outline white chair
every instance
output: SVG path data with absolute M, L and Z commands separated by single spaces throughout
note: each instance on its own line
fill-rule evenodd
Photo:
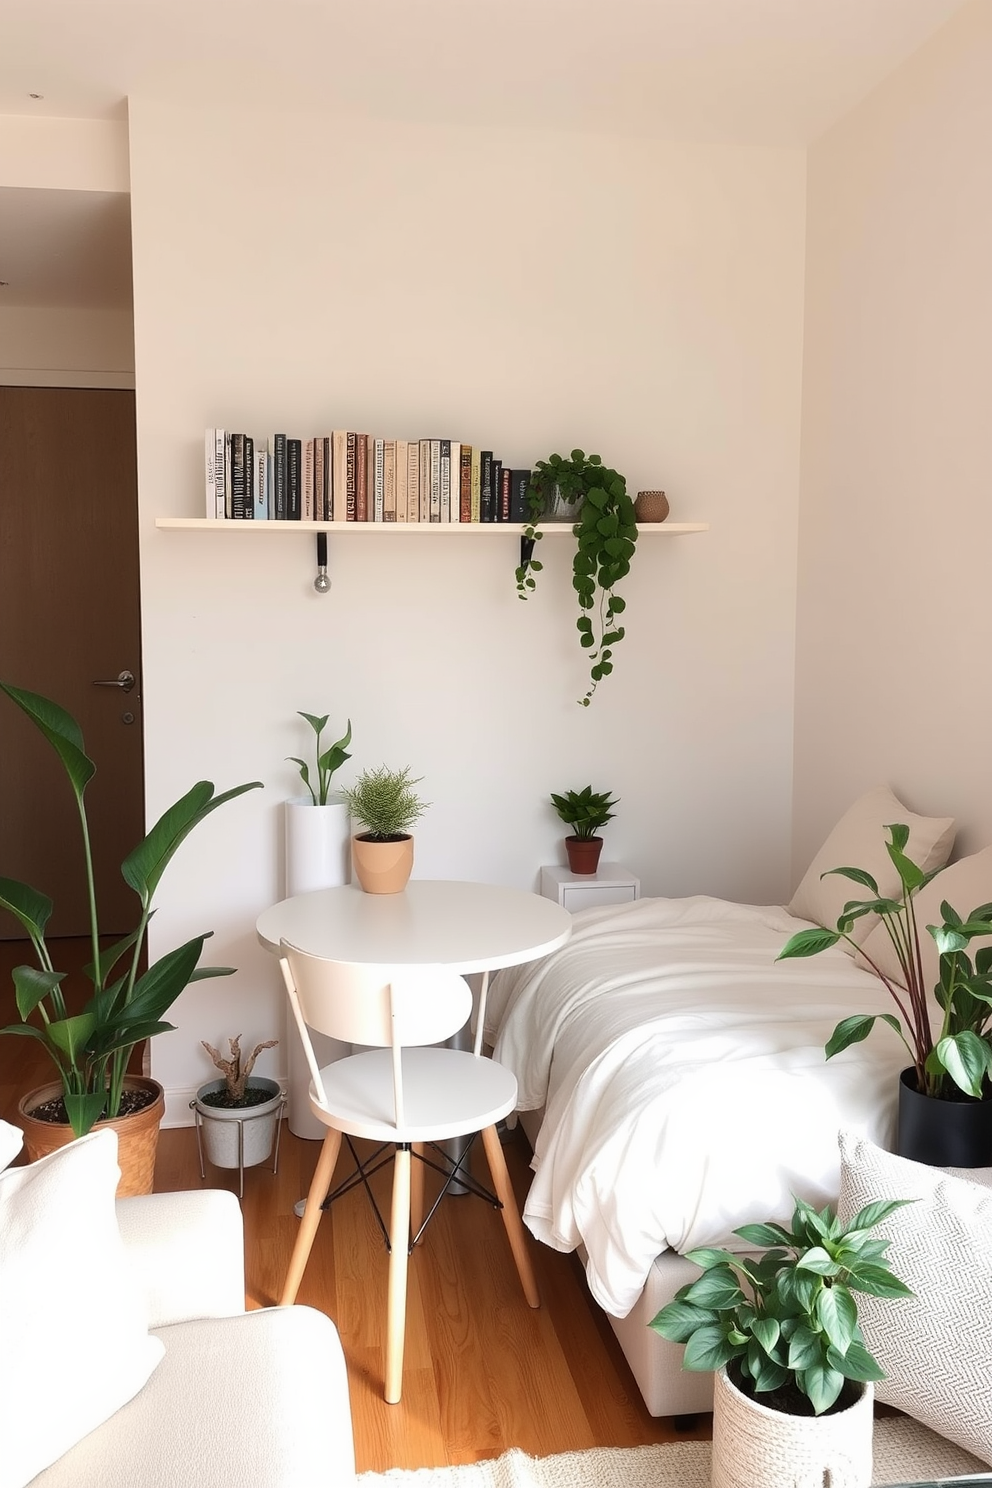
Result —
M 290 1002 L 311 1073 L 310 1101 L 313 1114 L 328 1127 L 309 1192 L 281 1298 L 282 1305 L 294 1303 L 304 1273 L 339 1154 L 342 1136 L 366 1138 L 395 1148 L 390 1225 L 385 1384 L 385 1401 L 396 1404 L 401 1397 L 408 1255 L 420 1236 L 424 1225 L 423 1161 L 411 1164 L 411 1155 L 424 1159 L 423 1146 L 481 1133 L 496 1195 L 481 1190 L 458 1163 L 444 1165 L 449 1178 L 487 1196 L 499 1206 L 526 1300 L 535 1309 L 541 1301 L 495 1124 L 515 1108 L 518 1087 L 513 1073 L 479 1053 L 480 1036 L 474 1052 L 434 1046 L 462 1029 L 471 1014 L 472 994 L 462 976 L 442 967 L 404 968 L 335 962 L 312 955 L 281 941 L 281 965 Z M 342 1042 L 373 1047 L 318 1068 L 309 1034 L 310 1028 Z

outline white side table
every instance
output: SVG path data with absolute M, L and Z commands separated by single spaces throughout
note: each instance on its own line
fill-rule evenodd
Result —
M 565 865 L 542 866 L 540 876 L 540 891 L 543 896 L 554 901 L 572 913 L 591 907 L 632 902 L 640 897 L 640 880 L 621 864 L 601 861 L 595 875 L 576 875 Z

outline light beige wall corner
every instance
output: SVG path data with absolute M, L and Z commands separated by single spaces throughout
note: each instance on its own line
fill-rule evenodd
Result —
M 18 115 L 0 115 L 0 186 L 56 190 L 127 192 L 129 188 L 128 136 L 126 123 L 91 119 L 34 118 Z
M 282 802 L 299 784 L 286 758 L 307 745 L 299 708 L 354 721 L 353 757 L 341 779 L 370 764 L 411 765 L 432 805 L 417 831 L 416 874 L 537 886 L 539 866 L 564 856 L 548 792 L 593 782 L 621 797 L 606 854 L 637 869 L 646 893 L 710 892 L 767 902 L 784 893 L 788 875 L 805 173 L 802 153 L 722 149 L 533 131 L 417 127 L 274 112 L 197 112 L 136 98 L 130 108 L 148 805 L 154 815 L 199 776 L 224 785 L 258 777 L 267 787 L 213 816 L 170 868 L 153 930 L 158 947 L 210 927 L 209 960 L 239 967 L 238 976 L 191 987 L 177 1009 L 180 1031 L 154 1041 L 155 1074 L 176 1090 L 210 1074 L 197 1040 L 271 1036 L 282 1024 L 277 969 L 254 941 L 255 916 L 282 893 Z M 449 436 L 496 450 L 513 466 L 580 445 L 625 472 L 632 489 L 665 487 L 674 519 L 711 521 L 708 535 L 644 541 L 625 589 L 628 635 L 591 709 L 577 707 L 587 673 L 577 641 L 568 544 L 545 540 L 539 590 L 526 605 L 514 593 L 517 540 L 348 535 L 330 540 L 331 595 L 315 596 L 313 538 L 161 532 L 154 516 L 203 511 L 203 427 L 217 425 L 264 434 L 280 429 L 305 437 L 337 426 L 397 437 Z
M 976 0 L 810 151 L 797 657 L 794 866 L 797 877 L 832 822 L 860 790 L 885 779 L 917 811 L 956 815 L 961 821 L 961 852 L 992 841 L 992 781 L 989 742 L 992 720 L 985 666 L 992 638 L 988 569 L 992 540 L 992 334 L 992 194 L 989 190 L 989 143 L 992 138 L 992 5 Z
M 105 387 L 132 388 L 134 382 L 133 319 L 130 310 L 17 307 L 0 311 L 1 382 L 9 385 Z

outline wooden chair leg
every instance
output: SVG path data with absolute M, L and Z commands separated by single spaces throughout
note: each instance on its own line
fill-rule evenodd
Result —
M 525 1229 L 519 1212 L 496 1127 L 492 1126 L 484 1128 L 481 1134 L 496 1194 L 502 1205 L 501 1214 L 524 1294 L 529 1306 L 537 1309 L 540 1305 L 540 1297 L 527 1245 Z
M 398 1146 L 395 1154 L 392 1195 L 387 1306 L 387 1326 L 385 1376 L 385 1399 L 388 1404 L 398 1403 L 401 1397 L 404 1345 L 408 1259 L 410 1228 L 410 1205 L 411 1155 L 409 1147 Z
M 290 1305 L 295 1302 L 322 1213 L 321 1206 L 329 1190 L 341 1143 L 341 1132 L 329 1128 L 322 1144 L 284 1284 L 280 1305 Z
M 414 1159 L 411 1166 L 411 1238 L 418 1235 L 423 1224 L 425 1211 L 424 1200 L 425 1169 L 423 1161 L 424 1143 L 413 1143 Z

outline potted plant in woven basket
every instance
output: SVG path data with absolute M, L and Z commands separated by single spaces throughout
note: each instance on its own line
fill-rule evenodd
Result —
M 564 838 L 569 869 L 576 875 L 591 875 L 596 873 L 603 844 L 602 839 L 597 834 L 599 829 L 613 819 L 614 813 L 612 809 L 619 802 L 607 792 L 593 792 L 592 787 L 588 786 L 579 791 L 567 791 L 560 794 L 551 792 L 551 800 L 560 819 L 572 828 L 572 833 Z
M 992 1162 L 992 948 L 992 903 L 981 904 L 964 917 L 943 899 L 938 906 L 942 923 L 925 925 L 937 948 L 937 978 L 930 994 L 915 897 L 946 869 L 924 873 L 905 853 L 910 829 L 904 824 L 888 825 L 887 852 L 899 876 L 901 891 L 898 899 L 881 896 L 874 876 L 853 866 L 828 870 L 868 890 L 868 897 L 847 902 L 834 928 L 818 927 L 796 932 L 781 951 L 779 959 L 815 955 L 844 940 L 883 983 L 901 1017 L 891 1013 L 852 1015 L 839 1022 L 825 1048 L 828 1059 L 867 1037 L 878 1019 L 892 1028 L 905 1045 L 911 1063 L 900 1074 L 896 1150 L 900 1156 L 938 1166 L 983 1167 Z M 849 934 L 858 920 L 876 914 L 887 932 L 888 957 L 871 947 L 876 933 L 859 945 Z M 971 958 L 967 949 L 975 938 L 985 941 Z
M 11 879 L 0 879 L 0 904 L 17 918 L 32 943 L 38 966 L 17 966 L 12 973 L 20 1023 L 0 1029 L 0 1033 L 32 1038 L 42 1045 L 57 1071 L 58 1081 L 30 1092 L 19 1103 L 19 1117 L 31 1161 L 105 1123 L 117 1130 L 121 1177 L 119 1195 L 151 1192 L 159 1125 L 164 1111 L 164 1094 L 158 1082 L 128 1073 L 129 1060 L 136 1046 L 154 1035 L 174 1028 L 162 1018 L 188 984 L 203 978 L 231 974 L 235 968 L 198 966 L 204 943 L 212 932 L 203 932 L 140 971 L 153 898 L 168 863 L 191 831 L 218 807 L 262 783 L 248 782 L 215 796 L 213 783 L 201 780 L 168 809 L 121 865 L 122 876 L 137 896 L 136 927 L 109 947 L 101 936 L 84 792 L 97 767 L 85 752 L 81 729 L 69 713 L 43 696 L 0 682 L 0 690 L 29 717 L 58 755 L 75 797 L 82 831 L 92 958 L 83 973 L 92 987 L 86 996 L 68 997 L 45 932 L 54 904 L 44 892 Z
M 428 808 L 429 803 L 423 801 L 413 789 L 422 777 L 412 778 L 409 766 L 397 771 L 382 766 L 362 772 L 354 786 L 343 791 L 351 816 L 365 828 L 352 836 L 352 862 L 362 890 L 371 893 L 394 893 L 402 891 L 409 879 L 413 867 L 414 845 L 410 829 Z
M 782 1483 L 833 1483 L 847 1488 L 868 1488 L 872 1477 L 873 1382 L 885 1376 L 865 1346 L 858 1324 L 857 1292 L 893 1299 L 913 1294 L 892 1272 L 885 1257 L 889 1241 L 871 1236 L 875 1225 L 909 1200 L 870 1202 L 844 1225 L 828 1207 L 818 1212 L 797 1198 L 790 1230 L 773 1223 L 746 1225 L 733 1232 L 758 1251 L 753 1256 L 706 1248 L 685 1253 L 703 1272 L 656 1315 L 649 1325 L 666 1339 L 685 1345 L 684 1368 L 715 1372 L 712 1488 L 781 1488 Z

